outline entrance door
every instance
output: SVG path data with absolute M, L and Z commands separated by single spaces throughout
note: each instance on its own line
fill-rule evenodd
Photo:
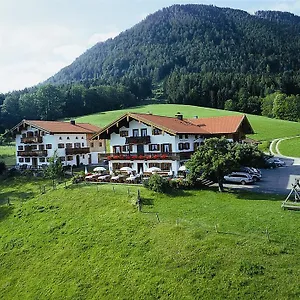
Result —
M 144 171 L 143 167 L 143 163 L 138 163 L 137 166 L 137 173 L 139 174 Z
M 38 166 L 37 159 L 35 156 L 33 159 L 32 157 L 32 167 L 35 169 L 37 169 Z
M 142 144 L 138 144 L 137 147 L 137 155 L 144 155 L 144 145 Z
M 80 164 L 80 157 L 78 154 L 76 157 L 76 165 L 79 166 Z

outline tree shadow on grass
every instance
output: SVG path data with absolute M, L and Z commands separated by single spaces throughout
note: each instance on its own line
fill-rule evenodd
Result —
M 4 220 L 7 217 L 13 212 L 13 207 L 11 206 L 6 205 L 8 206 L 0 206 L 0 222 Z
M 0 205 L 3 204 L 7 204 L 9 200 L 12 201 L 16 200 L 17 199 L 20 201 L 25 201 L 34 198 L 35 194 L 31 191 L 26 192 L 10 191 L 11 192 L 1 193 L 0 194 Z
M 235 195 L 237 199 L 242 200 L 260 200 L 267 201 L 265 200 L 272 201 L 283 201 L 285 200 L 285 196 L 283 195 L 274 194 L 270 194 L 254 192 L 246 191 L 228 190 L 227 193 Z

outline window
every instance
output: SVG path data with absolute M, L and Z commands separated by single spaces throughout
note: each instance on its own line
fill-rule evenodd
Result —
M 37 150 L 37 145 L 32 145 L 31 148 L 31 150 Z
M 42 151 L 46 148 L 45 147 L 44 145 L 39 145 L 39 150 Z
M 179 135 L 179 139 L 183 139 L 183 135 Z
M 59 137 L 59 140 L 62 140 L 62 137 Z
M 47 160 L 44 158 L 40 158 L 39 161 L 41 162 L 45 162 Z
M 92 148 L 94 147 L 94 143 L 92 141 L 90 145 L 91 145 L 91 149 Z
M 81 147 L 80 143 L 74 143 L 74 148 L 80 148 Z
M 61 157 L 60 158 L 61 162 L 65 161 L 65 157 L 63 156 Z
M 121 146 L 114 146 L 113 149 L 113 153 L 118 154 L 122 153 L 121 152 Z
M 72 143 L 66 143 L 66 148 L 72 148 Z
M 120 137 L 127 137 L 128 135 L 128 131 L 124 130 L 123 130 L 121 131 L 120 132 Z
M 46 144 L 46 149 L 52 149 L 52 144 Z
M 188 135 L 186 133 L 185 138 L 186 139 L 188 139 Z
M 67 137 L 67 141 L 68 140 L 71 138 Z
M 171 164 L 172 163 L 161 163 L 161 166 L 160 167 L 162 171 L 170 171 L 172 169 Z
M 82 158 L 85 159 L 85 155 L 82 155 Z
M 44 136 L 45 134 L 45 132 L 43 131 L 41 131 L 41 136 Z
M 190 148 L 190 143 L 179 143 L 178 145 L 178 149 L 181 150 L 189 150 Z
M 64 148 L 64 144 L 63 143 L 59 143 L 58 146 L 58 148 L 61 148 L 59 149 Z
M 137 129 L 133 129 L 133 137 L 138 137 L 139 135 L 139 130 Z
M 19 162 L 22 163 L 24 162 L 24 158 L 19 158 Z
M 78 139 L 77 135 L 75 139 Z
M 141 128 L 141 136 L 143 137 L 147 136 L 147 128 L 143 128 L 142 130 Z
M 33 132 L 29 131 L 27 133 L 27 137 L 33 137 Z
M 82 147 L 86 146 L 84 145 L 86 144 L 82 143 Z
M 37 136 L 35 137 L 39 136 L 39 132 L 37 131 L 35 131 L 34 134 L 34 136 Z
M 23 133 L 22 136 L 22 138 L 26 138 L 26 133 Z
M 103 146 L 102 142 L 99 142 L 99 147 L 102 147 Z
M 30 163 L 31 159 L 30 161 L 30 158 L 25 158 L 25 162 Z
M 131 152 L 132 150 L 132 145 L 124 145 L 122 148 L 123 152 Z
M 73 156 L 67 156 L 67 161 L 72 161 L 73 160 Z
M 81 139 L 84 139 L 84 137 L 81 137 Z
M 21 151 L 24 149 L 23 146 L 18 146 L 18 150 Z
M 158 144 L 150 144 L 149 147 L 149 151 L 159 151 L 160 149 L 160 145 Z
M 163 153 L 167 153 L 171 152 L 172 146 L 171 144 L 162 144 L 162 151 Z
M 159 129 L 155 128 L 152 130 L 152 135 L 161 135 L 162 133 L 163 132 Z

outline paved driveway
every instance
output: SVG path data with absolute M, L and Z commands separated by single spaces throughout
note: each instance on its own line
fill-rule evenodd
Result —
M 262 177 L 261 181 L 251 185 L 247 185 L 243 186 L 234 184 L 229 184 L 225 183 L 224 186 L 229 188 L 238 189 L 242 189 L 266 193 L 288 194 L 291 188 L 291 184 L 294 183 L 296 178 L 300 179 L 300 159 L 289 159 L 280 157 L 280 159 L 286 162 L 286 166 L 273 169 L 262 169 Z

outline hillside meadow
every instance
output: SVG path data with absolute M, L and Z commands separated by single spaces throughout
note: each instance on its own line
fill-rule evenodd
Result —
M 280 153 L 283 153 L 288 156 L 292 157 L 296 157 L 300 158 L 300 137 L 296 137 L 294 138 L 288 139 L 280 141 L 278 145 L 278 150 L 279 148 Z
M 186 105 L 164 104 L 152 104 L 138 107 L 120 110 L 103 112 L 96 114 L 75 118 L 79 122 L 87 122 L 103 127 L 107 125 L 126 112 L 133 112 L 146 113 L 150 112 L 154 114 L 168 116 L 175 116 L 176 112 L 181 112 L 185 118 L 193 118 L 194 116 L 203 117 L 208 117 L 230 115 L 240 114 L 240 113 L 229 111 Z M 256 134 L 249 135 L 249 137 L 259 141 L 270 141 L 276 138 L 289 137 L 300 134 L 300 123 L 268 118 L 261 116 L 246 114 Z
M 300 274 L 300 237 L 297 233 L 300 219 L 299 213 L 281 210 L 282 197 L 247 193 L 221 193 L 205 190 L 193 190 L 164 195 L 154 193 L 137 186 L 114 185 L 73 185 L 66 189 L 64 183 L 53 190 L 47 181 L 37 178 L 20 177 L 0 182 L 0 299 L 239 299 L 300 299 L 300 287 L 298 281 Z M 134 206 L 139 188 L 143 204 L 141 213 Z M 45 194 L 40 194 L 40 185 L 47 185 Z M 6 204 L 9 196 L 11 205 Z

